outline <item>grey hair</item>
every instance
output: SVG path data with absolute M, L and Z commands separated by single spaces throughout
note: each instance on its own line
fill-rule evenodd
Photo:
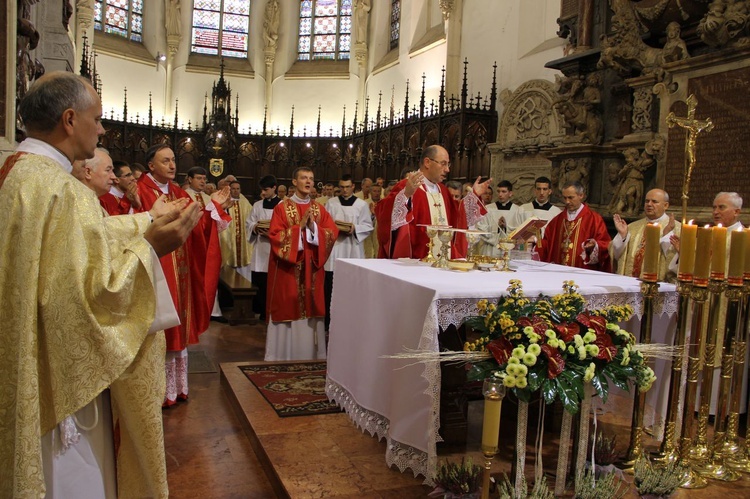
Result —
M 18 111 L 27 131 L 32 132 L 50 132 L 58 125 L 64 112 L 68 109 L 81 111 L 93 105 L 95 101 L 89 90 L 90 84 L 88 80 L 78 75 L 62 71 L 57 71 L 48 74 L 33 84 L 19 103 Z
M 446 187 L 452 189 L 454 189 L 459 191 L 463 188 L 462 187 L 461 183 L 455 180 L 451 180 L 446 183 Z
M 95 151 L 95 153 L 93 157 L 85 160 L 84 166 L 89 168 L 93 171 L 96 171 L 100 165 L 101 161 L 100 157 L 97 156 Z M 108 150 L 102 147 L 97 147 L 96 150 L 97 151 L 105 154 L 111 157 L 111 156 Z
M 584 187 L 583 186 L 580 182 L 576 181 L 569 181 L 571 182 L 566 182 L 563 186 L 561 190 L 567 189 L 568 188 L 573 187 L 578 195 L 583 195 L 585 191 Z
M 742 209 L 743 200 L 741 196 L 736 192 L 719 192 L 714 199 L 714 203 L 720 196 L 728 196 L 729 202 L 733 205 L 735 209 Z

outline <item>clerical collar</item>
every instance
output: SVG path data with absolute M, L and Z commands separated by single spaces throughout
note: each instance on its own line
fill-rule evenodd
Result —
M 503 204 L 499 201 L 498 200 L 495 204 L 498 210 L 511 210 L 512 204 L 511 200 L 510 202 L 509 200 L 506 204 Z
M 576 219 L 583 209 L 585 205 L 582 202 L 578 209 L 573 212 L 566 210 L 567 219 L 568 221 L 572 221 Z
M 296 193 L 289 198 L 289 199 L 298 204 L 309 204 L 311 200 L 309 197 L 305 198 L 305 199 L 298 197 Z
M 426 191 L 429 192 L 433 193 L 440 192 L 439 186 L 436 184 L 432 182 L 425 177 L 424 179 L 423 177 L 423 184 L 425 188 Z
M 646 216 L 648 223 L 655 223 L 660 222 L 664 219 L 668 219 L 668 216 L 665 212 L 662 216 L 658 217 L 655 219 L 649 219 Z
M 357 197 L 352 195 L 348 198 L 344 198 L 343 196 L 338 196 L 340 202 L 342 206 L 353 206 L 355 202 L 358 198 Z
M 169 182 L 163 184 L 156 180 L 151 173 L 147 173 L 147 175 L 159 188 L 164 194 L 168 195 L 169 193 Z
M 55 161 L 68 173 L 72 173 L 72 165 L 70 160 L 60 150 L 49 144 L 41 140 L 29 137 L 27 138 L 17 147 L 16 152 L 22 152 L 40 155 L 51 159 Z
M 109 193 L 118 198 L 118 199 L 122 199 L 124 197 L 125 193 L 115 186 L 114 185 L 110 187 Z
M 549 200 L 544 204 L 540 204 L 535 198 L 532 202 L 534 210 L 535 209 L 549 211 L 553 205 L 552 204 Z
M 240 199 L 238 198 L 231 198 L 232 201 L 236 203 L 240 201 Z
M 262 205 L 264 209 L 272 209 L 282 200 L 277 196 L 272 197 L 274 198 L 267 199 L 263 199 L 263 205 Z

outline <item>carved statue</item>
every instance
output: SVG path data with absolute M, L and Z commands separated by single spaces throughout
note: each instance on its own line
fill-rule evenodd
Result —
M 31 21 L 25 17 L 19 17 L 17 21 L 17 58 L 16 62 L 17 66 L 16 83 L 16 102 L 19 102 L 26 93 L 32 82 L 43 75 L 46 70 L 40 61 L 36 59 L 32 60 L 30 52 L 38 46 L 40 39 L 40 34 Z M 16 129 L 21 130 L 22 127 L 19 115 L 17 117 Z M 25 11 L 23 15 L 29 15 Z
M 709 6 L 708 11 L 698 25 L 697 32 L 705 44 L 715 47 L 724 47 L 730 45 L 746 45 L 750 39 L 749 35 L 748 24 L 750 20 L 750 3 L 746 0 L 714 0 Z
M 554 109 L 559 112 L 567 128 L 573 129 L 573 135 L 566 137 L 566 142 L 599 144 L 603 137 L 603 123 L 599 115 L 599 106 L 601 102 L 601 93 L 600 89 L 602 82 L 601 75 L 597 73 L 590 73 L 584 83 L 583 77 L 573 77 L 557 78 L 559 96 L 553 104 Z
M 278 44 L 280 17 L 280 10 L 278 0 L 268 0 L 265 10 L 264 19 L 264 28 L 263 32 L 265 51 L 275 51 Z
M 639 71 L 644 75 L 656 75 L 659 80 L 663 79 L 664 73 L 662 66 L 666 63 L 684 59 L 689 57 L 685 43 L 680 38 L 680 25 L 674 21 L 667 26 L 667 41 L 663 49 L 651 47 L 642 40 L 637 19 L 632 6 L 629 2 L 613 2 L 612 7 L 615 13 L 611 18 L 611 34 L 601 36 L 601 53 L 597 68 L 613 68 L 622 76 L 627 76 L 633 71 Z
M 360 44 L 366 44 L 368 31 L 369 15 L 371 8 L 371 0 L 355 0 L 354 4 L 355 20 L 355 26 L 354 24 L 355 33 L 354 42 Z
M 182 32 L 181 27 L 181 7 L 180 0 L 168 0 L 165 4 L 165 25 L 167 37 L 180 37 Z
M 609 207 L 610 213 L 618 213 L 624 216 L 637 216 L 642 211 L 645 190 L 644 183 L 645 172 L 655 164 L 657 158 L 663 154 L 664 140 L 660 135 L 646 144 L 645 150 L 641 153 L 637 148 L 629 148 L 624 151 L 625 164 L 617 174 L 617 184 Z
M 587 190 L 589 183 L 589 175 L 588 160 L 584 158 L 565 158 L 561 163 L 556 175 L 553 173 L 553 183 L 557 188 L 558 192 L 562 191 L 563 186 L 569 182 L 580 182 Z

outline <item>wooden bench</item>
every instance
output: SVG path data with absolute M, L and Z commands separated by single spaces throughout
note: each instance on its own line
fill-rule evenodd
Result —
M 223 266 L 220 272 L 219 283 L 231 296 L 233 300 L 233 305 L 226 315 L 230 325 L 243 324 L 257 324 L 257 319 L 253 310 L 253 300 L 257 292 L 257 287 L 254 285 L 232 267 Z

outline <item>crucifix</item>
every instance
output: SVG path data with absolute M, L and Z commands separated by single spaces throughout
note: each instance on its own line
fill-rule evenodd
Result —
M 678 117 L 671 111 L 666 118 L 666 123 L 670 129 L 675 125 L 686 130 L 686 136 L 685 149 L 686 161 L 683 179 L 682 198 L 682 222 L 684 225 L 687 221 L 687 207 L 689 196 L 689 186 L 692 174 L 696 161 L 696 142 L 698 134 L 702 132 L 709 132 L 713 129 L 714 125 L 710 117 L 704 120 L 695 119 L 695 111 L 697 104 L 697 100 L 694 94 L 691 94 L 686 101 L 688 108 L 686 117 Z

